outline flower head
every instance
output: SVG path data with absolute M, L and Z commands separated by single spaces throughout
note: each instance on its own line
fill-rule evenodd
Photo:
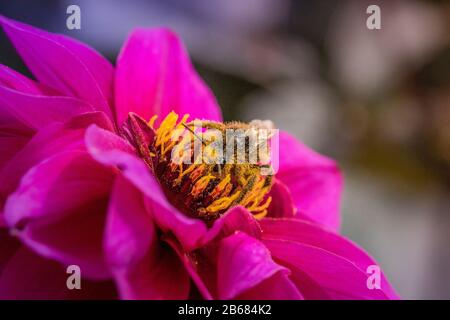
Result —
M 170 201 L 181 211 L 194 218 L 200 218 L 208 222 L 214 221 L 231 208 L 241 204 L 258 218 L 265 217 L 272 198 L 266 196 L 272 186 L 272 175 L 264 174 L 263 167 L 270 167 L 263 159 L 269 157 L 268 147 L 251 150 L 250 144 L 258 145 L 257 127 L 247 124 L 235 122 L 227 124 L 216 121 L 195 120 L 187 122 L 189 114 L 178 120 L 179 116 L 174 112 L 170 112 L 157 128 L 154 128 L 155 116 L 147 123 L 136 115 L 130 115 L 124 129 L 124 135 L 135 147 L 141 157 L 158 180 Z
M 120 54 L 114 67 L 91 48 L 72 39 L 49 33 L 0 16 L 0 23 L 37 81 L 31 80 L 4 66 L 0 66 L 0 230 L 2 248 L 0 255 L 0 298 L 93 298 L 118 297 L 126 299 L 183 299 L 197 297 L 208 299 L 302 299 L 397 298 L 396 294 L 382 273 L 379 290 L 371 290 L 367 285 L 367 267 L 376 264 L 364 251 L 338 234 L 339 216 L 338 210 L 342 179 L 335 162 L 314 152 L 283 131 L 278 134 L 279 163 L 277 170 L 270 163 L 272 145 L 260 152 L 250 152 L 252 146 L 263 147 L 272 135 L 260 137 L 257 129 L 271 130 L 270 122 L 223 123 L 215 98 L 195 72 L 182 45 L 173 33 L 164 29 L 137 29 L 130 36 Z M 73 264 L 80 266 L 85 284 L 81 293 L 68 292 L 64 267 Z M 235 133 L 233 142 L 227 139 L 229 129 Z

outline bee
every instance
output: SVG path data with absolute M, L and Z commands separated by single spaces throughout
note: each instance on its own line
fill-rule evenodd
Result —
M 152 121 L 147 122 L 131 114 L 121 133 L 135 146 L 140 155 L 161 184 L 166 195 L 176 207 L 190 216 L 197 217 L 211 223 L 233 206 L 240 205 L 246 208 L 257 218 L 262 218 L 267 214 L 271 199 L 268 194 L 272 185 L 272 174 L 262 174 L 263 169 L 270 168 L 269 140 L 273 134 L 273 124 L 269 121 L 255 120 L 249 123 L 235 122 L 223 123 L 198 119 L 187 122 L 188 115 L 184 115 L 180 121 L 176 113 L 171 111 L 156 129 Z M 196 154 L 199 144 L 201 150 Z
M 270 159 L 269 141 L 274 134 L 274 125 L 272 121 L 268 120 L 254 120 L 249 123 L 237 122 L 220 123 L 220 122 L 194 120 L 193 122 L 184 125 L 202 144 L 205 147 L 211 146 L 213 142 L 207 134 L 208 130 L 214 130 L 221 135 L 221 142 L 224 142 L 213 147 L 213 149 L 222 148 L 219 152 L 214 165 L 210 167 L 210 171 L 215 173 L 222 179 L 229 174 L 234 178 L 234 185 L 242 190 L 240 196 L 234 200 L 234 204 L 239 204 L 255 187 L 256 183 L 260 183 L 260 188 L 262 189 L 270 187 L 272 182 Z M 204 131 L 200 133 L 195 132 L 191 127 L 195 123 L 195 127 L 201 127 Z M 269 174 L 261 175 L 261 169 L 265 169 Z M 261 185 L 260 181 L 264 179 L 264 183 Z
M 200 121 L 196 120 L 189 124 L 183 124 L 185 128 L 189 130 L 202 144 L 205 147 L 212 147 L 213 153 L 217 155 L 215 159 L 217 167 L 217 171 L 221 172 L 222 165 L 233 164 L 244 166 L 249 165 L 260 167 L 267 167 L 270 160 L 269 140 L 273 137 L 275 131 L 273 122 L 269 120 L 254 120 L 249 123 L 236 122 L 222 123 L 210 121 Z M 198 134 L 189 125 L 194 123 L 198 128 L 199 124 L 202 129 L 216 130 L 216 133 L 220 133 L 219 143 L 214 145 L 217 139 L 217 134 L 208 135 L 208 131 Z M 212 136 L 213 140 L 208 138 Z

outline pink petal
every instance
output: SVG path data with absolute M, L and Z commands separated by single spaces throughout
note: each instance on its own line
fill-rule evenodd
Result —
M 248 217 L 249 213 L 241 208 L 232 209 L 229 214 L 225 214 L 222 218 L 217 220 L 210 230 L 203 221 L 191 218 L 185 215 L 172 206 L 164 194 L 159 183 L 150 171 L 150 169 L 141 159 L 137 158 L 135 153 L 131 146 L 123 139 L 112 133 L 93 125 L 87 130 L 85 139 L 87 147 L 91 155 L 98 161 L 106 165 L 113 166 L 120 169 L 125 177 L 146 196 L 144 201 L 147 208 L 150 211 L 155 222 L 164 232 L 170 231 L 175 235 L 182 245 L 184 249 L 191 250 L 199 247 L 215 238 L 224 228 L 223 232 L 232 232 L 229 230 L 242 230 L 250 234 L 254 235 L 259 232 L 259 227 L 255 222 L 253 217 Z
M 342 186 L 342 177 L 340 171 L 335 162 L 315 152 L 299 142 L 294 138 L 283 131 L 280 135 L 280 163 L 279 170 L 276 177 L 288 187 L 298 210 L 298 217 L 305 218 L 314 221 L 334 230 L 338 230 L 340 223 L 340 215 L 339 211 Z
M 26 144 L 35 131 L 25 125 L 11 113 L 9 109 L 0 101 L 0 169 Z M 7 67 L 0 64 L 0 87 L 4 88 L 5 87 L 19 92 L 37 94 L 41 94 L 38 84 L 22 75 Z M 1 199 L 0 201 L 0 208 L 1 206 Z
M 7 88 L 19 93 L 35 95 L 50 95 L 49 90 L 41 85 L 34 81 L 29 79 L 21 74 L 6 66 L 0 64 L 0 87 Z M 10 112 L 9 108 L 3 106 L 0 110 L 0 125 L 2 133 L 5 128 L 13 129 L 17 132 L 18 131 L 28 131 L 33 132 L 30 128 L 24 125 L 15 115 Z
M 109 132 L 99 128 L 94 125 L 87 130 L 86 137 L 86 144 L 89 151 L 94 158 L 101 163 L 119 168 L 125 177 L 146 196 L 145 203 L 148 209 L 152 214 L 154 220 L 163 231 L 172 231 L 178 238 L 185 248 L 191 249 L 197 247 L 207 230 L 206 224 L 197 219 L 193 219 L 186 216 L 173 207 L 166 198 L 157 180 L 151 173 L 149 168 L 141 159 L 137 158 L 130 145 L 124 140 Z
M 78 264 L 86 276 L 98 279 L 104 279 L 110 276 L 104 263 L 102 251 L 102 239 L 107 201 L 114 175 L 112 171 L 93 160 L 86 152 L 77 151 L 61 153 L 46 160 L 29 170 L 23 178 L 17 190 L 8 197 L 4 211 L 5 219 L 9 227 L 17 229 L 16 233 L 21 240 L 41 255 L 68 264 Z
M 72 97 L 52 96 L 48 96 L 24 93 L 0 85 L 0 107 L 3 108 L 21 122 L 27 126 L 34 129 L 38 129 L 54 122 L 60 122 L 68 120 L 73 116 L 88 112 L 95 111 L 94 107 L 83 101 Z
M 144 207 L 142 194 L 129 182 L 121 175 L 117 175 L 110 198 L 106 228 L 104 246 L 109 265 L 120 269 L 136 263 L 146 255 L 150 246 L 157 238 L 151 217 Z
M 122 124 L 131 110 L 146 119 L 156 114 L 161 119 L 172 110 L 180 114 L 190 114 L 192 118 L 216 120 L 221 120 L 220 110 L 213 95 L 197 74 L 190 61 L 186 50 L 175 34 L 165 29 L 137 29 L 129 37 L 118 57 L 115 81 L 115 98 L 118 124 Z
M 26 145 L 30 138 L 30 136 L 24 135 L 13 131 L 8 132 L 7 130 L 1 130 L 4 128 L 0 128 L 0 172 L 4 166 Z M 4 183 L 0 184 L 0 189 L 3 184 Z
M 65 122 L 67 128 L 74 129 L 83 128 L 87 128 L 91 125 L 94 124 L 103 129 L 113 132 L 116 130 L 114 125 L 109 117 L 107 117 L 105 113 L 97 111 L 93 112 L 90 112 L 77 115 L 71 118 Z
M 297 219 L 264 219 L 260 221 L 263 231 L 263 239 L 273 239 L 293 241 L 317 247 L 325 250 L 352 262 L 358 268 L 365 273 L 369 266 L 377 264 L 363 249 L 349 240 L 333 232 L 331 232 L 313 223 Z M 396 298 L 398 297 L 383 273 L 381 275 L 381 286 L 386 295 L 391 298 Z
M 272 259 L 269 251 L 261 242 L 241 232 L 238 232 L 224 239 L 220 242 L 217 263 L 218 299 L 231 299 L 256 286 L 265 280 L 280 272 L 289 272 L 285 268 L 275 263 Z
M 0 277 L 5 266 L 15 253 L 20 247 L 21 245 L 19 241 L 15 238 L 11 236 L 9 230 L 5 228 L 1 227 L 0 228 Z
M 0 85 L 20 92 L 32 94 L 36 94 L 40 95 L 43 94 L 40 87 L 38 83 L 29 79 L 21 74 L 10 68 L 6 66 L 0 64 Z
M 201 252 L 189 252 L 185 251 L 174 237 L 166 236 L 164 239 L 176 253 L 183 264 L 184 267 L 203 299 L 208 300 L 212 300 L 216 290 L 216 266 L 209 261 L 208 257 Z
M 92 282 L 88 281 L 83 278 L 83 272 L 81 269 L 81 290 L 68 290 L 66 283 L 68 276 L 64 267 L 56 262 L 40 257 L 25 247 L 21 247 L 15 253 L 6 265 L 4 271 L 0 275 L 0 299 L 16 300 L 17 299 L 111 299 L 116 296 L 114 288 L 110 282 Z
M 317 293 L 316 287 L 310 288 L 311 283 L 315 283 L 328 294 L 328 297 L 332 299 L 386 299 L 390 298 L 383 290 L 375 289 L 372 290 L 368 288 L 367 283 L 368 275 L 351 261 L 343 257 L 321 248 L 302 243 L 285 240 L 263 240 L 263 242 L 271 252 L 273 257 L 278 261 L 289 268 L 292 272 L 300 281 L 296 283 L 303 295 L 307 298 L 310 289 Z M 307 281 L 303 281 L 301 277 L 301 272 L 307 275 Z
M 190 285 L 189 277 L 178 258 L 174 253 L 162 248 L 153 248 L 149 254 L 136 264 L 122 272 L 118 271 L 115 272 L 115 280 L 120 292 L 121 299 L 132 300 L 141 300 L 145 299 L 158 300 L 164 300 L 168 299 L 179 300 L 188 298 Z
M 22 150 L 16 150 L 14 157 L 3 167 L 5 168 L 0 167 L 0 181 L 3 181 L 0 185 L 0 209 L 5 197 L 16 189 L 22 176 L 24 175 L 26 171 L 36 164 L 57 153 L 70 150 L 84 150 L 84 134 L 86 129 L 90 124 L 94 123 L 107 129 L 112 130 L 112 125 L 109 119 L 101 112 L 95 112 L 77 116 L 64 123 L 55 123 L 39 131 L 26 145 L 22 144 Z M 14 141 L 21 142 L 19 138 L 13 139 L 10 136 L 10 141 Z
M 163 248 L 157 234 L 150 215 L 144 207 L 142 194 L 125 178 L 118 176 L 115 183 L 108 212 L 108 220 L 105 235 L 105 247 L 107 259 L 119 289 L 120 295 L 123 299 L 187 299 L 189 292 L 189 277 L 174 252 L 167 248 Z
M 54 88 L 58 90 L 65 95 L 79 98 L 86 101 L 111 116 L 110 104 L 112 99 L 113 66 L 95 51 L 82 43 L 64 36 L 46 32 L 22 23 L 0 16 L 0 23 L 25 63 L 39 82 Z
M 293 201 L 292 196 L 289 189 L 287 188 L 285 184 L 277 179 L 276 178 L 268 195 L 272 197 L 272 200 L 268 209 L 268 217 L 281 217 L 290 218 L 296 215 L 297 210 Z
M 300 300 L 304 299 L 294 284 L 289 278 L 287 274 L 279 272 L 271 277 L 263 281 L 259 284 L 243 293 L 235 299 L 242 300 Z
M 85 140 L 86 146 L 88 150 L 92 155 L 96 159 L 100 162 L 113 166 L 117 164 L 110 159 L 110 154 L 117 152 L 117 153 L 122 152 L 126 154 L 131 156 L 136 154 L 134 148 L 125 140 L 117 135 L 94 124 L 87 129 L 85 136 Z
M 183 263 L 197 289 L 204 299 L 211 300 L 213 296 L 217 296 L 216 275 L 216 241 L 229 236 L 233 234 L 237 231 L 241 231 L 253 237 L 257 238 L 261 238 L 261 230 L 259 225 L 250 212 L 241 206 L 236 206 L 225 213 L 220 219 L 216 220 L 213 226 L 207 232 L 201 242 L 202 247 L 195 251 L 188 252 L 184 251 L 180 244 L 172 237 L 166 235 L 165 240 L 176 252 Z
M 216 237 L 217 235 L 220 237 L 226 237 L 233 234 L 237 231 L 241 231 L 254 238 L 259 239 L 261 236 L 261 230 L 260 226 L 258 222 L 250 212 L 245 208 L 241 206 L 235 206 L 227 211 L 223 216 L 216 220 L 209 232 L 211 239 Z

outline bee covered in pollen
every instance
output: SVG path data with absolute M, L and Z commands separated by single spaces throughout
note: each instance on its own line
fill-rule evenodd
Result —
M 158 179 L 166 195 L 177 208 L 189 216 L 200 218 L 211 223 L 232 207 L 240 205 L 248 209 L 257 219 L 265 216 L 272 198 L 268 194 L 271 188 L 274 169 L 271 163 L 271 141 L 277 130 L 273 129 L 273 122 L 256 120 L 249 123 L 235 122 L 223 123 L 197 119 L 187 122 L 189 115 L 185 115 L 179 120 L 177 113 L 171 112 L 157 127 L 155 123 L 156 117 L 147 122 L 135 115 L 130 115 L 123 134 L 127 137 L 135 137 L 129 141 L 136 146 L 139 153 Z M 126 134 L 132 130 L 132 134 Z

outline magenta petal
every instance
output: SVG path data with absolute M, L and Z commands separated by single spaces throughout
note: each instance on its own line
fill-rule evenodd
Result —
M 233 235 L 223 239 L 219 244 L 217 266 L 217 290 L 219 299 L 231 299 L 239 295 L 279 272 L 288 272 L 287 269 L 275 263 L 272 259 L 269 250 L 259 241 L 241 232 L 238 232 Z
M 6 130 L 0 127 L 0 172 L 5 165 L 7 163 L 26 145 L 30 138 L 30 136 L 15 132 L 15 130 Z M 0 188 L 3 186 L 0 184 Z
M 216 220 L 212 228 L 208 230 L 200 241 L 199 246 L 204 246 L 193 253 L 189 253 L 185 252 L 178 242 L 171 237 L 166 237 L 165 240 L 177 253 L 184 265 L 197 289 L 204 299 L 211 300 L 216 294 L 217 289 L 216 278 L 215 251 L 216 241 L 229 236 L 233 234 L 237 231 L 241 231 L 253 237 L 257 238 L 261 238 L 261 229 L 258 223 L 250 212 L 241 206 L 236 206 L 225 213 L 220 219 Z
M 0 64 L 0 85 L 20 92 L 32 94 L 43 94 L 38 83 L 29 79 L 21 74 L 6 66 Z
M 66 283 L 68 276 L 64 267 L 56 262 L 40 257 L 25 247 L 22 247 L 15 252 L 4 268 L 4 272 L 0 274 L 0 299 L 6 299 L 10 300 L 15 299 L 111 299 L 115 297 L 115 291 L 113 286 L 108 282 L 91 282 L 84 279 L 82 274 L 81 285 L 81 290 L 68 290 Z
M 294 241 L 317 247 L 344 258 L 352 263 L 364 273 L 370 265 L 378 265 L 364 250 L 349 240 L 335 233 L 329 231 L 313 223 L 296 219 L 262 219 L 260 223 L 263 230 L 263 239 L 273 239 Z M 398 297 L 383 273 L 381 275 L 381 286 L 385 294 L 389 297 L 394 299 Z
M 302 296 L 293 282 L 289 278 L 289 276 L 285 273 L 279 272 L 271 277 L 263 281 L 259 284 L 240 295 L 237 299 L 246 300 L 303 300 Z
M 90 125 L 94 124 L 103 129 L 108 131 L 115 132 L 115 126 L 109 117 L 107 117 L 105 113 L 97 111 L 93 112 L 90 112 L 77 115 L 71 118 L 65 122 L 66 127 L 70 129 L 88 128 Z
M 15 253 L 20 247 L 21 245 L 19 241 L 15 238 L 11 236 L 9 230 L 3 227 L 0 227 L 0 277 L 5 266 Z
M 130 156 L 135 155 L 135 151 L 131 145 L 127 141 L 115 134 L 96 125 L 92 125 L 87 129 L 85 136 L 85 140 L 86 146 L 88 150 L 92 155 L 96 159 L 100 162 L 113 166 L 117 164 L 111 160 L 111 153 L 120 153 L 122 152 Z
M 89 151 L 96 160 L 106 165 L 118 167 L 126 178 L 145 195 L 145 203 L 155 222 L 163 231 L 171 230 L 186 249 L 191 249 L 198 247 L 207 230 L 206 224 L 197 219 L 193 219 L 186 216 L 173 207 L 166 198 L 157 180 L 151 173 L 149 168 L 141 159 L 137 158 L 130 145 L 124 140 L 113 134 L 94 125 L 87 130 L 86 137 L 86 144 Z
M 283 182 L 276 179 L 275 180 L 268 195 L 273 198 L 268 209 L 267 217 L 280 218 L 291 218 L 295 216 L 297 212 L 297 210 L 293 201 L 290 191 Z
M 359 268 L 352 261 L 321 248 L 302 243 L 285 240 L 263 240 L 263 242 L 269 249 L 275 259 L 293 271 L 297 269 L 305 274 L 308 278 L 316 283 L 320 288 L 324 289 L 331 299 L 389 299 L 390 297 L 382 290 L 368 288 L 367 281 L 369 275 Z M 311 282 L 299 281 L 297 285 L 304 296 L 308 297 L 308 292 Z
M 289 189 L 298 210 L 298 217 L 309 219 L 334 230 L 338 230 L 340 223 L 340 216 L 339 212 L 341 191 L 342 191 L 342 177 L 340 171 L 335 162 L 313 151 L 286 133 L 282 132 L 279 134 L 280 140 L 280 163 L 278 172 L 276 178 L 283 182 Z
M 0 101 L 0 170 L 28 141 L 34 133 L 34 131 L 26 125 L 21 122 L 15 115 L 10 112 L 9 108 L 4 105 L 6 104 Z M 35 94 L 41 94 L 38 84 L 22 75 L 7 67 L 0 64 L 0 87 L 4 88 L 5 87 L 19 92 Z M 0 208 L 1 206 L 1 199 L 0 201 Z
M 144 207 L 142 194 L 129 182 L 120 175 L 117 175 L 112 191 L 109 203 L 104 245 L 108 262 L 113 268 L 123 268 L 136 263 L 145 256 L 150 246 L 156 239 L 155 231 L 151 217 Z
M 126 270 L 121 271 L 115 270 L 115 280 L 120 292 L 120 297 L 127 300 L 146 299 L 156 300 L 175 299 L 188 299 L 190 284 L 189 277 L 178 258 L 174 253 L 163 248 L 155 248 L 150 251 L 148 256 L 145 257 L 140 261 Z
M 94 50 L 77 41 L 61 35 L 52 34 L 13 20 L 0 16 L 0 23 L 24 61 L 35 77 L 42 83 L 58 90 L 65 95 L 79 98 L 88 102 L 111 116 L 109 105 L 112 100 L 112 84 L 114 71 L 112 65 Z
M 94 161 L 86 152 L 73 151 L 61 153 L 46 160 L 29 170 L 23 178 L 17 190 L 8 197 L 4 211 L 4 217 L 9 227 L 16 229 L 17 236 L 26 244 L 43 256 L 54 259 L 66 264 L 74 264 L 79 265 L 85 276 L 100 279 L 108 278 L 109 274 L 103 260 L 102 239 L 107 201 L 114 175 L 111 170 Z
M 10 89 L 16 92 L 34 95 L 45 95 L 43 88 L 36 82 L 29 79 L 21 74 L 6 66 L 0 64 L 0 87 Z M 13 130 L 16 132 L 21 131 L 27 131 L 33 133 L 33 131 L 27 126 L 22 123 L 15 115 L 11 113 L 12 110 L 3 103 L 0 108 L 0 134 L 4 132 L 7 128 L 8 131 Z M 23 106 L 16 106 L 17 108 L 21 108 Z
M 249 213 L 241 208 L 232 209 L 220 219 L 216 221 L 213 227 L 209 230 L 203 221 L 191 218 L 180 212 L 170 204 L 163 192 L 159 183 L 150 171 L 149 167 L 140 159 L 136 157 L 135 153 L 131 146 L 123 139 L 112 133 L 93 125 L 87 130 L 85 139 L 87 147 L 92 156 L 98 161 L 106 165 L 118 167 L 126 178 L 145 195 L 145 203 L 155 222 L 164 232 L 171 231 L 181 243 L 184 249 L 191 250 L 199 247 L 216 237 L 224 227 L 224 232 L 231 232 L 235 228 L 249 233 L 253 235 L 258 233 L 259 228 L 253 217 L 249 217 Z
M 241 231 L 254 238 L 259 239 L 261 236 L 261 230 L 260 226 L 258 222 L 250 212 L 245 208 L 241 206 L 237 206 L 228 210 L 223 216 L 216 220 L 213 226 L 209 231 L 209 236 L 211 239 L 215 237 L 218 230 L 219 236 L 224 237 L 231 235 L 237 231 Z M 209 242 L 207 237 L 205 242 Z
M 0 107 L 5 109 L 6 111 L 24 124 L 31 128 L 38 129 L 54 122 L 60 122 L 68 120 L 73 116 L 88 112 L 95 111 L 94 107 L 83 101 L 72 97 L 52 96 L 48 96 L 23 93 L 0 85 Z
M 24 247 L 15 253 L 6 266 L 0 277 L 0 299 L 63 299 L 67 290 L 66 283 L 67 275 L 61 267 L 55 262 L 47 261 L 43 258 L 39 257 Z
M 213 95 L 197 74 L 190 61 L 186 50 L 175 34 L 165 29 L 137 29 L 131 34 L 118 57 L 115 81 L 115 97 L 118 124 L 122 124 L 131 110 L 147 120 L 154 115 L 158 115 L 160 119 L 173 110 L 179 114 L 190 114 L 192 118 L 215 120 L 221 120 L 220 110 Z
M 150 215 L 144 207 L 142 194 L 127 180 L 119 175 L 116 180 L 112 193 L 108 214 L 108 220 L 105 235 L 105 248 L 107 259 L 119 289 L 120 295 L 123 299 L 187 299 L 189 292 L 189 278 L 176 254 L 166 247 L 162 248 Z
M 194 254 L 184 251 L 180 244 L 172 237 L 165 237 L 164 241 L 165 240 L 171 247 L 176 253 L 183 264 L 185 269 L 189 275 L 193 283 L 196 287 L 203 299 L 208 300 L 213 300 L 213 293 L 216 289 L 216 283 L 215 266 L 212 266 L 206 259 L 202 259 L 201 264 L 198 259 L 198 254 Z
M 90 124 L 94 123 L 105 128 L 112 130 L 112 125 L 109 119 L 101 112 L 94 112 L 81 115 L 75 117 L 63 124 L 59 123 L 54 123 L 39 131 L 26 145 L 22 145 L 23 149 L 16 151 L 14 156 L 4 167 L 0 167 L 0 181 L 3 181 L 0 185 L 0 209 L 2 206 L 3 198 L 16 189 L 22 176 L 24 175 L 26 171 L 36 164 L 57 153 L 72 150 L 84 150 L 84 134 L 86 129 Z M 10 140 L 20 142 L 19 138 L 13 140 L 10 136 Z M 3 140 L 0 136 L 0 142 Z

